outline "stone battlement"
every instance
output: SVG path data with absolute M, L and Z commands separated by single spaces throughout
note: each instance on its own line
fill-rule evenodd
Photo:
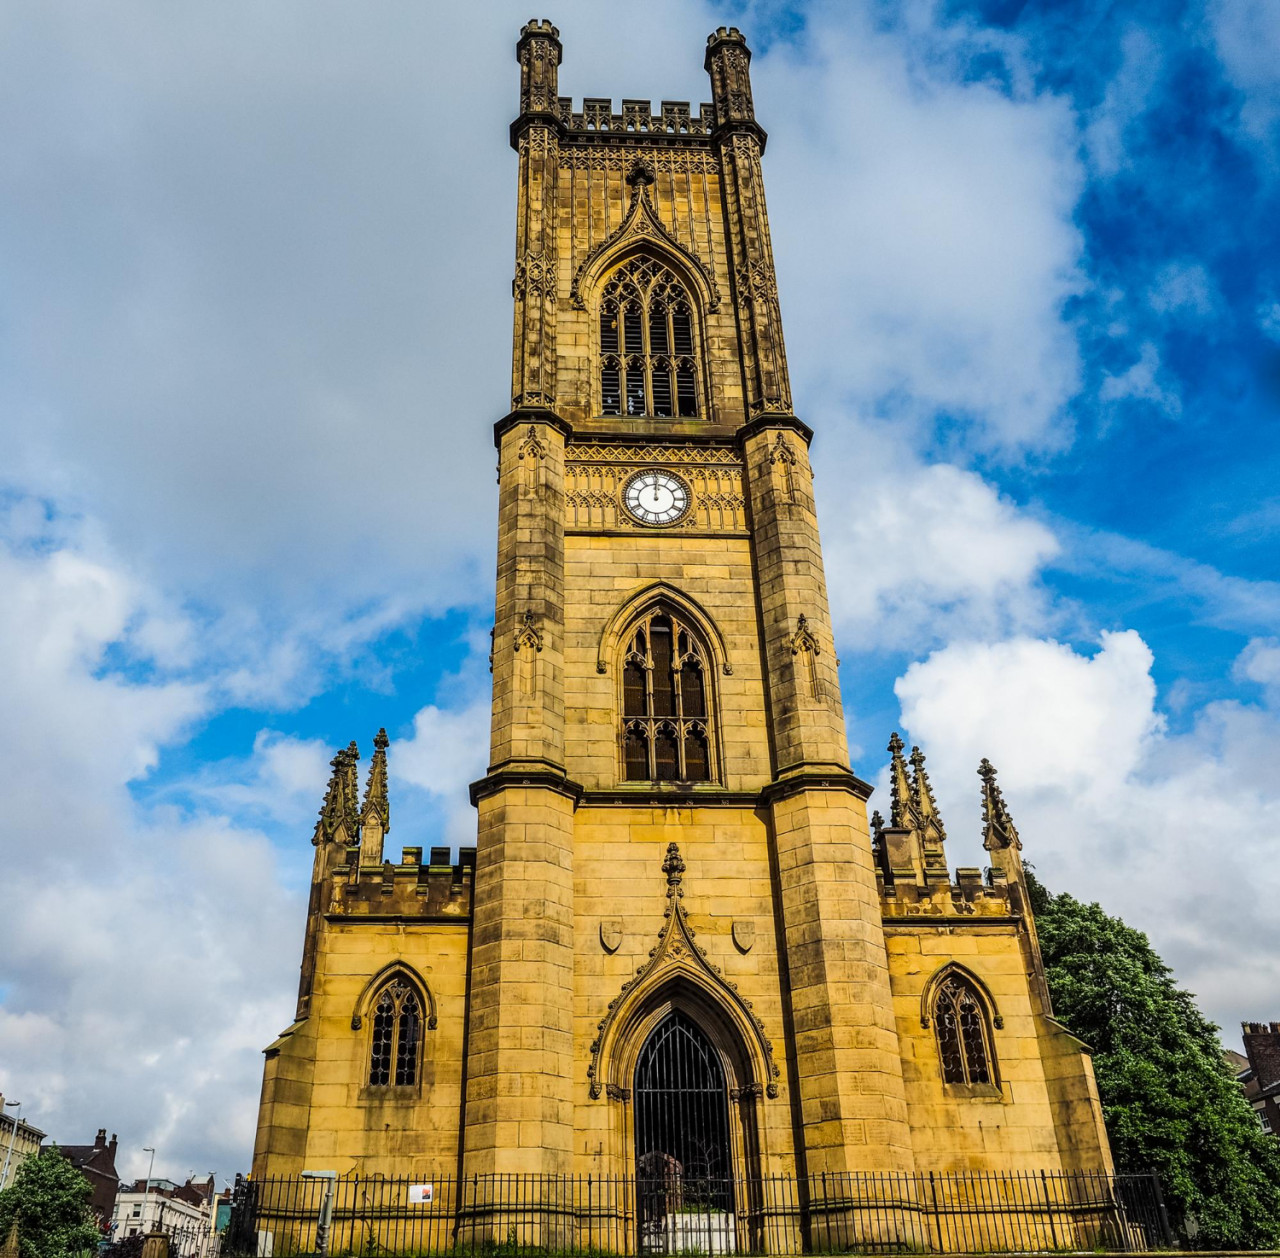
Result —
M 956 868 L 954 881 L 931 881 L 921 885 L 914 881 L 886 882 L 882 873 L 878 878 L 883 916 L 887 918 L 907 916 L 952 917 L 985 916 L 1010 916 L 1017 912 L 1010 895 L 1010 889 L 1005 870 L 988 869 L 984 880 L 983 871 L 975 867 Z
M 359 847 L 350 848 L 348 862 L 334 867 L 332 888 L 327 913 L 338 916 L 401 916 L 433 919 L 454 918 L 463 921 L 470 919 L 476 854 L 475 847 L 460 848 L 457 863 L 450 862 L 448 847 L 432 847 L 427 864 L 422 861 L 422 847 L 405 847 L 399 864 L 387 861 L 380 866 L 359 865 Z
M 614 112 L 612 99 L 603 98 L 584 98 L 581 110 L 575 111 L 572 97 L 558 97 L 556 112 L 567 129 L 572 133 L 593 134 L 603 132 L 679 136 L 709 136 L 714 126 L 714 106 L 709 103 L 700 104 L 698 113 L 694 114 L 690 102 L 662 101 L 659 113 L 653 113 L 651 101 L 646 99 L 623 99 L 620 112 Z

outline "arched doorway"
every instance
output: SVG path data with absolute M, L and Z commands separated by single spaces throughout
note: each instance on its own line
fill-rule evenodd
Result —
M 634 1114 L 641 1251 L 728 1253 L 734 1249 L 734 1195 L 728 1090 L 723 1064 L 709 1037 L 684 1011 L 674 1008 L 651 1032 L 638 1054 L 634 1078 Z

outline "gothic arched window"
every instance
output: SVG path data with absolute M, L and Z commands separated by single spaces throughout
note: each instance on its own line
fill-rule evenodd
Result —
M 991 1035 L 986 1011 L 973 985 L 960 975 L 953 973 L 941 983 L 934 998 L 933 1017 L 941 1062 L 943 1082 L 957 1084 L 991 1084 L 995 1082 Z
M 601 414 L 664 417 L 697 417 L 699 410 L 693 302 L 685 286 L 670 269 L 652 258 L 638 256 L 620 265 L 604 287 L 599 310 L 600 346 Z
M 625 778 L 629 781 L 709 781 L 713 778 L 712 729 L 708 680 L 708 654 L 692 630 L 677 616 L 663 609 L 654 609 L 634 626 L 624 654 L 622 673 L 622 731 Z
M 370 1064 L 368 1083 L 372 1086 L 407 1086 L 418 1083 L 418 1068 L 423 1020 L 421 1003 L 415 991 L 404 978 L 396 977 L 384 988 L 374 1004 L 373 1011 Z

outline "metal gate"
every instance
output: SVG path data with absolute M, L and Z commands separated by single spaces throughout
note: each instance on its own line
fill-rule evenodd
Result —
M 734 1197 L 727 1088 L 723 1067 L 710 1040 L 690 1017 L 676 1009 L 653 1030 L 641 1050 L 635 1071 L 634 1106 L 640 1250 L 651 1253 L 730 1253 L 735 1251 Z

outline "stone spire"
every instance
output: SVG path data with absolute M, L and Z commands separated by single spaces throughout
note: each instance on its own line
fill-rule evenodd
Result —
M 950 871 L 946 859 L 944 846 L 946 834 L 925 768 L 925 756 L 918 746 L 913 746 L 910 758 L 912 771 L 911 797 L 919 833 L 920 845 L 927 881 L 950 883 Z
M 940 842 L 946 839 L 945 831 L 925 768 L 925 757 L 919 746 L 913 746 L 910 758 L 912 771 L 911 798 L 926 841 L 930 839 L 930 830 L 936 836 L 936 840 Z
M 992 852 L 1009 849 L 1022 850 L 1020 838 L 1010 816 L 996 778 L 996 771 L 988 759 L 983 758 L 977 771 L 982 781 L 983 817 L 984 826 L 983 845 L 987 851 Z
M 894 730 L 887 746 L 891 756 L 890 774 L 891 806 L 890 827 L 896 829 L 916 829 L 919 821 L 915 811 L 912 786 L 903 755 L 904 745 L 898 733 Z
M 365 866 L 380 866 L 383 859 L 383 840 L 389 829 L 389 798 L 387 768 L 387 753 L 389 739 L 384 728 L 379 730 L 374 739 L 374 751 L 371 762 L 361 816 L 361 864 Z
M 359 823 L 358 810 L 358 748 L 354 741 L 339 751 L 331 761 L 332 772 L 313 837 L 313 845 L 329 842 L 353 843 L 357 840 Z

